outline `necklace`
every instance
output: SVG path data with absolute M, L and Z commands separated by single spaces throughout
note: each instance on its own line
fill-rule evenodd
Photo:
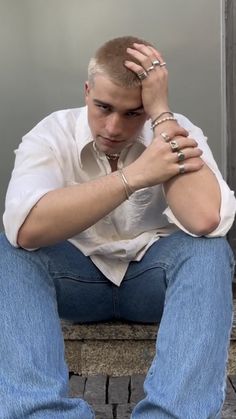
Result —
M 106 156 L 108 160 L 115 160 L 119 158 L 120 154 L 121 153 L 107 154 L 105 153 Z

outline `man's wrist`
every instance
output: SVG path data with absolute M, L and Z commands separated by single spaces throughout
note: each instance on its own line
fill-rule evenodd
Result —
M 156 115 L 156 117 L 151 119 L 151 124 L 152 128 L 154 127 L 155 123 L 167 117 L 174 117 L 174 113 L 172 111 L 168 110 L 165 110 Z

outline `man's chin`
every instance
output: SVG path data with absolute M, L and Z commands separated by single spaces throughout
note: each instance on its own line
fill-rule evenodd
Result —
M 111 140 L 107 138 L 102 137 L 98 137 L 95 141 L 95 142 L 97 149 L 103 152 L 108 153 L 119 153 L 122 149 L 126 147 L 126 141 L 123 141 Z

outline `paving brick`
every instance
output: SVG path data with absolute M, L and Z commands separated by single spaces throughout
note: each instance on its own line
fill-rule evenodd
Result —
M 129 390 L 130 378 L 129 376 L 126 376 L 122 377 L 110 377 L 109 379 L 108 394 L 108 402 L 111 404 L 124 404 L 128 403 L 129 399 Z
M 134 407 L 134 405 L 132 404 L 125 404 L 123 405 L 119 405 L 117 406 L 116 415 L 116 419 L 130 419 L 130 416 L 132 411 Z
M 144 375 L 138 375 L 119 377 L 107 377 L 103 375 L 84 377 L 72 375 L 70 380 L 71 396 L 74 397 L 81 397 L 88 401 L 93 408 L 96 414 L 96 419 L 129 419 L 134 406 L 144 397 L 143 388 Z M 222 419 L 236 419 L 236 375 L 233 375 L 228 378 L 227 383 L 226 399 L 224 405 L 222 415 Z M 129 397 L 129 403 L 126 402 Z
M 144 398 L 143 384 L 145 377 L 145 375 L 132 375 L 131 378 L 131 388 L 130 403 L 136 403 Z
M 84 393 L 85 387 L 86 377 L 84 377 L 76 375 L 72 375 L 69 382 L 70 390 L 70 397 L 77 397 L 82 398 L 84 397 Z
M 89 403 L 93 405 L 102 405 L 106 404 L 106 391 L 107 377 L 104 375 L 99 375 L 95 376 L 89 376 L 86 381 L 84 395 L 84 399 Z
M 113 419 L 113 406 L 111 405 L 93 405 L 93 408 L 96 414 L 96 419 Z M 124 419 L 123 417 L 122 419 Z

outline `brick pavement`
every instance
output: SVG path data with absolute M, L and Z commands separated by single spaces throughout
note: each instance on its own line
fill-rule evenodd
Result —
M 76 375 L 72 375 L 70 379 L 70 384 L 71 396 L 84 398 L 94 408 L 96 415 L 96 419 L 130 419 L 131 412 L 136 403 L 143 398 L 143 387 L 144 375 L 137 375 L 118 377 L 114 377 L 103 375 L 90 376 L 86 377 Z M 229 376 L 227 380 L 227 387 L 226 398 L 223 411 L 222 419 L 236 419 L 236 375 L 234 376 Z

